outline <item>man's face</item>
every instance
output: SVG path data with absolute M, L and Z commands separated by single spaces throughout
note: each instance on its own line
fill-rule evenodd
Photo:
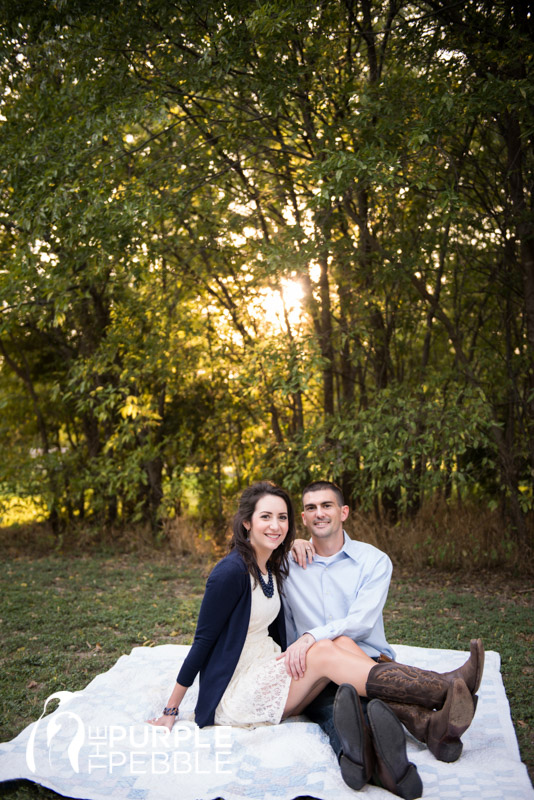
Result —
M 349 511 L 348 506 L 341 506 L 334 491 L 330 489 L 325 489 L 306 493 L 303 498 L 303 505 L 302 520 L 309 533 L 318 539 L 337 538 L 342 539 L 343 523 L 347 518 Z

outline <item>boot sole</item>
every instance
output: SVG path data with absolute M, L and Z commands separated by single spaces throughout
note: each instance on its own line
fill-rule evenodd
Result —
M 453 763 L 459 759 L 463 750 L 463 743 L 458 739 L 454 740 L 440 741 L 436 747 L 431 750 L 436 759 L 445 763 Z
M 363 788 L 363 786 L 367 784 L 370 778 L 364 767 L 352 761 L 342 753 L 339 760 L 339 764 L 342 777 L 346 785 L 357 791 Z
M 469 689 L 462 679 L 457 679 L 449 690 L 446 701 L 441 711 L 433 712 L 437 720 L 436 726 L 432 729 L 432 723 L 427 742 L 430 750 L 438 760 L 448 763 L 458 760 L 463 750 L 463 746 L 460 737 L 470 725 L 474 715 L 475 705 Z M 445 729 L 440 733 L 440 727 Z
M 379 780 L 387 790 L 407 800 L 414 800 L 421 797 L 423 792 L 423 786 L 415 765 L 408 761 L 406 751 L 406 741 L 403 727 L 391 709 L 383 701 L 374 699 L 370 702 L 367 708 L 368 717 L 373 737 L 374 748 L 382 768 L 378 770 Z
M 361 789 L 370 779 L 372 771 L 370 764 L 366 764 L 365 751 L 365 724 L 360 701 L 355 689 L 350 684 L 342 684 L 336 692 L 333 709 L 333 718 L 334 726 L 341 743 L 342 751 L 339 762 L 343 779 L 350 788 L 357 790 Z
M 473 640 L 470 646 L 471 650 L 476 650 L 478 655 L 477 664 L 477 670 L 475 679 L 475 683 L 471 691 L 472 696 L 474 697 L 478 691 L 482 678 L 485 659 L 485 653 L 482 641 L 481 639 Z
M 457 738 L 461 736 L 470 725 L 474 716 L 474 705 L 473 698 L 469 689 L 463 680 L 459 679 L 454 682 L 452 689 L 452 700 L 450 708 L 448 730 L 448 735 Z

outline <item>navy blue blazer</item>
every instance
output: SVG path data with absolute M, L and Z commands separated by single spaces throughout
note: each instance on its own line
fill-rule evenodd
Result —
M 196 676 L 200 671 L 199 692 L 195 713 L 195 722 L 201 727 L 214 724 L 215 711 L 235 670 L 245 641 L 250 618 L 252 593 L 249 572 L 240 554 L 234 549 L 215 566 L 208 579 L 200 610 L 193 644 L 178 674 L 177 682 L 186 687 L 191 686 Z M 285 651 L 286 641 L 283 606 L 269 629 L 269 634 Z

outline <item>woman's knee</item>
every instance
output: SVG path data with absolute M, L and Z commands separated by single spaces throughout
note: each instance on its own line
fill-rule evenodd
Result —
M 324 639 L 314 643 L 307 653 L 307 657 L 311 657 L 316 662 L 322 661 L 333 657 L 335 653 L 335 646 L 332 640 Z
M 353 647 L 355 646 L 355 642 L 349 637 L 344 635 L 340 635 L 342 636 L 336 637 L 333 641 L 333 643 L 340 646 Z

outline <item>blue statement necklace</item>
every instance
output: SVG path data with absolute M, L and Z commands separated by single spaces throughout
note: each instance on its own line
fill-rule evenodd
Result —
M 272 598 L 274 593 L 274 584 L 272 571 L 269 565 L 267 565 L 268 580 L 266 583 L 258 566 L 257 568 L 257 572 L 259 580 L 262 590 L 264 594 L 267 598 Z

